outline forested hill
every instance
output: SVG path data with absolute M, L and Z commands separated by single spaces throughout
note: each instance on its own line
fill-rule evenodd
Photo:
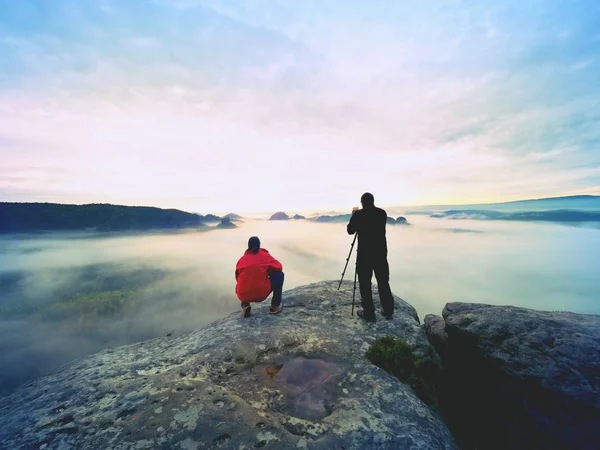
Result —
M 44 231 L 82 231 L 86 230 L 103 231 L 147 230 L 156 229 L 199 228 L 205 227 L 204 216 L 173 209 L 162 209 L 154 207 L 136 206 L 124 206 L 105 204 L 72 205 L 47 203 L 0 203 L 0 233 L 14 233 Z

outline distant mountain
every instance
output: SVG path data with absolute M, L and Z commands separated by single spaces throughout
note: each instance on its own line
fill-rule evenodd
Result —
M 221 222 L 221 217 L 212 214 L 208 214 L 204 216 L 204 222 L 209 223 Z
M 532 211 L 512 213 L 505 213 L 497 211 L 479 210 L 452 210 L 430 215 L 435 218 L 482 220 L 530 221 L 569 222 L 600 222 L 600 211 L 585 211 L 563 210 L 539 211 Z
M 173 209 L 162 209 L 153 207 L 137 206 L 125 206 L 106 204 L 71 205 L 64 204 L 42 203 L 0 203 L 0 233 L 14 233 L 48 231 L 80 231 L 84 230 L 103 231 L 125 231 L 163 229 L 204 228 L 206 220 L 204 216 Z
M 450 210 L 442 212 L 431 214 L 432 219 L 433 218 L 466 219 L 469 220 L 500 220 L 508 215 L 508 214 L 496 211 L 480 210 L 466 209 L 464 210 Z
M 341 211 L 335 211 L 331 210 L 333 211 L 321 211 L 313 213 L 309 216 L 309 219 L 314 219 L 320 216 L 334 216 L 339 215 Z
M 462 205 L 435 205 L 406 208 L 406 214 L 432 214 L 437 212 L 453 210 L 490 210 L 504 212 L 520 212 L 529 211 L 562 210 L 595 211 L 600 211 L 600 196 L 588 195 L 577 195 L 575 196 L 569 196 L 546 198 L 523 200 L 500 203 Z
M 272 215 L 269 220 L 271 221 L 284 220 L 288 220 L 291 218 L 284 212 L 280 211 Z
M 324 223 L 336 223 L 347 222 L 350 220 L 351 214 L 345 214 L 341 215 L 323 215 L 312 218 L 310 220 L 315 222 Z
M 243 218 L 243 217 L 237 214 L 233 213 L 229 213 L 222 217 L 224 218 L 228 218 L 235 221 L 236 220 L 244 219 Z
M 292 219 L 297 220 L 305 220 L 306 218 L 307 217 L 297 214 L 293 216 Z
M 523 200 L 495 204 L 499 206 L 520 208 L 530 210 L 539 208 L 548 209 L 576 209 L 580 210 L 589 209 L 593 209 L 600 210 L 600 196 L 588 195 L 578 195 L 574 196 L 569 196 Z
M 314 222 L 323 223 L 348 223 L 351 217 L 351 214 L 334 214 L 330 215 L 322 215 L 314 216 L 308 219 L 309 220 Z M 406 218 L 401 216 L 396 219 L 388 216 L 387 219 L 387 224 L 392 225 L 408 225 Z
M 229 217 L 223 217 L 223 218 L 220 223 L 216 226 L 216 228 L 221 229 L 230 229 L 237 228 L 237 227 Z

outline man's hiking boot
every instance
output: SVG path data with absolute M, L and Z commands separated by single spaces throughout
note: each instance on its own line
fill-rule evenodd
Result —
M 376 322 L 376 317 L 374 316 L 366 316 L 364 313 L 364 311 L 357 311 L 357 315 L 361 318 L 367 322 Z
M 251 315 L 251 306 L 249 305 L 243 307 L 243 317 L 246 318 L 250 317 Z
M 275 306 L 272 305 L 269 310 L 269 314 L 277 314 L 280 312 L 281 312 L 283 305 L 280 303 L 279 305 Z
M 389 315 L 383 315 L 383 317 L 387 320 L 392 320 L 393 318 L 393 314 Z

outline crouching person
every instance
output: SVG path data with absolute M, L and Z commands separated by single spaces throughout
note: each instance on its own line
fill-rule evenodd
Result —
M 244 317 L 249 317 L 251 313 L 251 303 L 264 301 L 273 292 L 269 314 L 278 314 L 282 309 L 282 295 L 284 276 L 281 263 L 270 255 L 266 249 L 260 248 L 260 241 L 258 237 L 254 236 L 248 240 L 248 248 L 237 263 L 235 272 L 236 282 L 236 293 L 241 303 Z

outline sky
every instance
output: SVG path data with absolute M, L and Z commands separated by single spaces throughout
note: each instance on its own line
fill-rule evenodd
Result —
M 148 205 L 202 212 L 295 211 L 353 207 L 365 191 L 373 192 L 378 205 L 452 204 L 492 202 L 570 194 L 600 194 L 600 2 L 593 0 L 510 0 L 318 1 L 246 0 L 0 0 L 0 201 L 28 201 Z

